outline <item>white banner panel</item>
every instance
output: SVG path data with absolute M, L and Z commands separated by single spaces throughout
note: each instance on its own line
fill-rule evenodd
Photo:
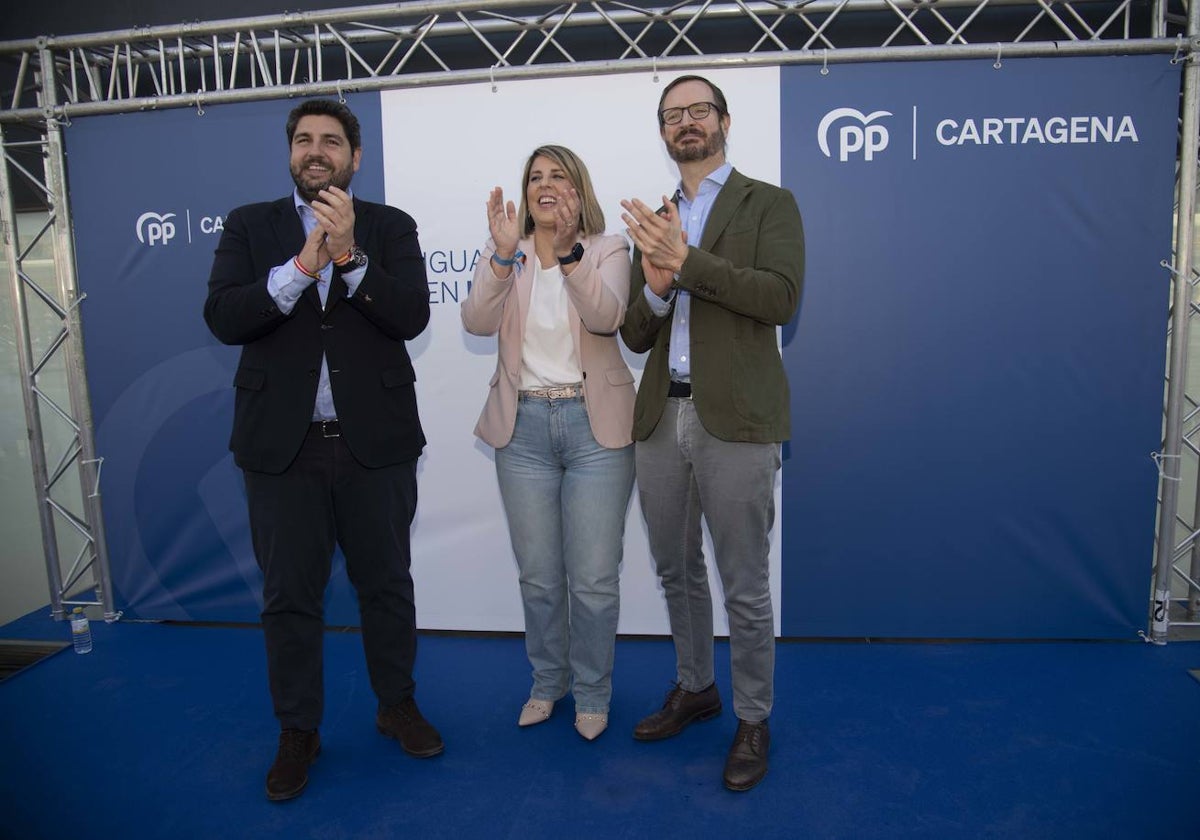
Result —
M 523 164 L 534 147 L 549 143 L 564 145 L 578 153 L 589 167 L 610 233 L 622 230 L 620 199 L 636 197 L 654 205 L 674 190 L 679 175 L 659 140 L 655 112 L 663 86 L 675 76 L 643 74 L 498 83 L 383 92 L 381 96 L 386 202 L 409 212 L 418 221 L 428 269 L 432 317 L 428 330 L 409 347 L 417 371 L 419 404 L 429 444 L 420 463 L 420 504 L 412 538 L 419 626 L 429 629 L 518 631 L 524 628 L 517 573 L 496 481 L 492 450 L 472 435 L 496 361 L 496 340 L 467 335 L 461 326 L 459 304 L 466 296 L 477 253 L 488 235 L 484 209 L 490 188 L 501 185 L 507 198 L 519 203 Z M 725 92 L 731 109 L 729 160 L 748 176 L 780 183 L 779 71 L 776 67 L 718 71 L 707 74 Z M 665 606 L 652 565 L 636 490 L 630 505 L 621 580 L 621 634 L 668 634 Z M 777 521 L 771 552 L 771 580 L 777 631 L 780 625 L 780 533 Z M 714 621 L 718 633 L 727 633 L 727 621 L 718 597 Z M 645 357 L 625 352 L 628 364 L 639 379 Z M 718 580 L 707 543 L 711 580 Z

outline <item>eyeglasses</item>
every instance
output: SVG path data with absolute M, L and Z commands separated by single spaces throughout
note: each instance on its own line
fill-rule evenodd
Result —
M 659 112 L 659 118 L 664 125 L 672 125 L 681 123 L 685 109 L 693 120 L 699 121 L 705 119 L 713 109 L 720 110 L 716 103 L 710 102 L 699 102 L 683 107 L 668 108 Z

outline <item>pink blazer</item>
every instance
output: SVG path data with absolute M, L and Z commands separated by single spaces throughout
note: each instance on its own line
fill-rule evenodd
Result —
M 564 280 L 568 295 L 568 317 L 583 375 L 584 399 L 595 441 L 607 448 L 620 448 L 630 444 L 635 393 L 633 376 L 622 357 L 616 335 L 625 315 L 630 275 L 629 247 L 624 237 L 599 235 L 582 239 L 585 251 L 579 266 Z M 477 335 L 498 334 L 498 360 L 485 404 L 474 434 L 496 449 L 509 444 L 515 424 L 521 369 L 523 338 L 531 294 L 533 267 L 518 261 L 508 279 L 497 279 L 491 259 L 495 244 L 489 239 L 477 264 L 470 293 L 460 310 L 466 332 Z M 531 260 L 536 259 L 532 238 L 520 240 L 518 247 Z

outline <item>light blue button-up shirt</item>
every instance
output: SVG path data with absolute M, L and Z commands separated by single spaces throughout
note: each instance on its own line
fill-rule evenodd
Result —
M 329 288 L 333 272 L 333 266 L 330 262 L 319 272 L 320 276 L 317 281 L 297 269 L 293 259 L 284 264 L 273 268 L 269 272 L 267 289 L 280 311 L 289 314 L 307 287 L 315 281 L 322 306 L 326 306 Z M 312 420 L 336 420 L 336 410 L 334 405 L 327 360 L 323 354 L 317 393 Z M 318 224 L 315 213 L 309 204 L 304 201 L 296 190 L 294 194 L 294 201 L 306 238 Z M 354 295 L 365 274 L 366 266 L 343 273 L 342 278 L 347 287 L 347 298 Z
M 669 363 L 671 380 L 686 382 L 690 380 L 690 293 L 680 288 L 672 289 L 672 294 L 665 300 L 653 292 L 648 285 L 644 287 L 644 293 L 653 313 L 661 318 L 668 313 L 674 300 L 674 312 L 671 329 Z M 693 200 L 688 200 L 683 192 L 681 181 L 677 187 L 678 209 L 683 230 L 687 235 L 687 243 L 699 247 L 709 215 L 716 198 L 732 170 L 732 164 L 726 162 L 703 179 Z

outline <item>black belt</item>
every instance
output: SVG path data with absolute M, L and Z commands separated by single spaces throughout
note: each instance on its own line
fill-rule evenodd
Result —
M 336 438 L 341 436 L 340 425 L 338 420 L 324 420 L 314 421 L 310 427 L 310 433 L 317 435 L 324 438 Z
M 681 382 L 672 380 L 669 384 L 668 396 L 675 398 L 691 398 L 692 394 L 692 388 L 689 382 Z

